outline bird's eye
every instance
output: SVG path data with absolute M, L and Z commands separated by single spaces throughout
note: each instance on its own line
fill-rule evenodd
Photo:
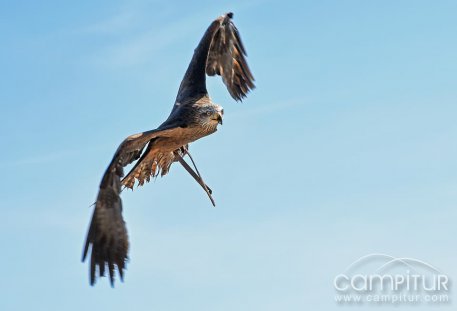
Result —
M 207 116 L 210 116 L 211 114 L 210 110 L 209 112 L 208 110 L 206 113 Z

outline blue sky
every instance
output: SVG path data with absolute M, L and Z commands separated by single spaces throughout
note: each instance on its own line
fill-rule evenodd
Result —
M 1 257 L 0 310 L 92 310 L 94 306 L 117 310 L 333 310 L 357 308 L 334 303 L 333 278 L 357 258 L 374 252 L 429 261 L 457 281 L 456 213 L 457 191 L 457 106 L 457 26 L 455 1 L 238 1 L 160 2 L 140 1 L 1 1 L 0 6 L 0 91 L 1 117 L 0 190 L 3 222 L 0 228 Z M 225 107 L 224 125 L 218 132 L 191 145 L 192 153 L 218 204 L 213 209 L 205 194 L 180 166 L 173 166 L 169 175 L 123 196 L 124 212 L 132 245 L 125 284 L 118 281 L 114 290 L 104 278 L 93 288 L 88 285 L 88 266 L 80 262 L 82 247 L 101 175 L 121 140 L 128 135 L 157 127 L 169 114 L 180 82 L 197 42 L 212 19 L 227 11 L 232 11 L 248 52 L 248 60 L 256 79 L 257 88 L 242 105 L 234 102 L 219 79 L 211 78 L 207 85 L 213 100 Z M 427 304 L 410 309 L 428 309 Z

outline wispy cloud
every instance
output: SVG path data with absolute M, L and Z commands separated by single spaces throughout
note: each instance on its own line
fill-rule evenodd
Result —
M 92 60 L 97 64 L 109 67 L 129 67 L 144 64 L 154 60 L 154 55 L 159 51 L 170 46 L 185 37 L 197 27 L 202 27 L 198 23 L 201 15 L 194 15 L 186 17 L 182 17 L 166 24 L 162 24 L 156 21 L 149 23 L 143 13 L 132 9 L 112 16 L 106 19 L 85 27 L 81 32 L 90 35 L 105 36 L 110 36 L 111 40 L 95 52 Z
M 138 19 L 138 12 L 131 10 L 126 10 L 111 16 L 110 16 L 103 20 L 98 21 L 92 24 L 82 28 L 79 32 L 84 33 L 90 34 L 105 35 L 111 35 L 118 34 L 124 31 L 130 30 Z
M 147 30 L 142 33 L 137 34 L 126 40 L 112 45 L 101 51 L 98 59 L 101 64 L 115 66 L 130 66 L 143 64 L 154 59 L 152 56 L 158 51 L 167 47 L 188 34 L 191 29 L 191 23 L 182 20 L 176 23 L 168 25 L 159 29 L 151 29 Z
M 248 107 L 243 107 L 243 110 L 235 112 L 230 115 L 231 118 L 251 118 L 252 116 L 256 116 L 262 114 L 271 114 L 280 111 L 296 109 L 298 107 L 306 105 L 306 100 L 300 99 L 294 100 L 287 100 L 270 104 L 263 105 L 250 108 Z
M 0 168 L 4 168 L 18 166 L 36 165 L 55 161 L 73 155 L 77 151 L 58 151 L 51 153 L 40 155 L 31 156 L 4 162 L 0 164 Z
M 36 154 L 31 156 L 13 159 L 4 161 L 0 164 L 0 168 L 6 168 L 20 166 L 29 166 L 54 162 L 60 161 L 67 160 L 74 157 L 80 156 L 84 153 L 88 154 L 96 152 L 100 150 L 109 150 L 112 148 L 112 144 L 107 143 L 94 146 L 86 146 L 83 150 L 79 149 L 57 150 L 48 152 L 50 153 Z
M 207 16 L 212 15 L 215 10 L 214 7 L 208 6 L 203 8 L 196 14 L 188 15 L 182 14 L 173 19 L 160 19 L 173 22 L 164 23 L 153 19 L 154 13 L 148 9 L 142 8 L 142 4 L 130 4 L 119 9 L 117 13 L 102 20 L 96 22 L 83 28 L 81 32 L 92 35 L 110 36 L 114 40 L 109 43 L 96 52 L 94 58 L 94 62 L 104 66 L 113 67 L 127 67 L 144 64 L 151 61 L 156 61 L 153 56 L 158 51 L 166 48 L 184 38 L 197 29 L 203 29 L 206 25 L 204 21 L 207 20 Z M 263 0 L 254 0 L 231 5 L 233 10 L 241 11 L 261 4 Z M 221 14 L 228 10 L 220 9 Z M 176 12 L 168 12 L 174 16 Z

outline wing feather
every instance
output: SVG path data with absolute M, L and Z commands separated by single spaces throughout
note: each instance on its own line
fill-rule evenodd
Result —
M 229 93 L 235 100 L 240 101 L 247 96 L 250 90 L 255 89 L 254 79 L 246 60 L 247 55 L 238 30 L 232 21 L 233 13 L 228 13 L 214 20 L 206 31 L 199 44 L 195 50 L 193 56 L 179 88 L 176 103 L 183 104 L 189 98 L 199 98 L 207 95 L 206 82 L 206 75 L 212 76 L 217 75 L 221 76 L 223 81 L 226 86 Z M 177 109 L 176 105 L 173 109 Z
M 114 285 L 114 274 L 116 266 L 122 281 L 129 247 L 127 230 L 122 215 L 122 202 L 120 197 L 121 187 L 121 179 L 124 175 L 123 168 L 140 157 L 145 146 L 152 140 L 158 137 L 171 136 L 175 132 L 175 128 L 170 128 L 166 129 L 162 128 L 129 136 L 119 146 L 110 164 L 102 177 L 93 215 L 85 243 L 82 260 L 84 261 L 88 254 L 91 245 L 90 264 L 90 284 L 93 285 L 96 279 L 98 266 L 99 276 L 104 276 L 106 266 L 108 269 L 111 285 Z
M 255 88 L 254 82 L 254 78 L 247 64 L 246 57 L 247 55 L 238 30 L 232 21 L 233 14 L 227 13 L 221 21 L 219 29 L 216 30 L 208 52 L 206 67 L 206 72 L 209 76 L 220 75 L 230 94 L 235 100 L 240 101 L 249 93 L 249 91 Z

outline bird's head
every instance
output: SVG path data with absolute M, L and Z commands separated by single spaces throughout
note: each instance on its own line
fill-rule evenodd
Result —
M 198 119 L 200 124 L 204 126 L 206 126 L 217 127 L 218 123 L 222 125 L 223 121 L 223 115 L 224 111 L 222 107 L 219 105 L 214 104 L 210 104 L 208 105 L 204 105 L 199 107 L 198 112 Z

